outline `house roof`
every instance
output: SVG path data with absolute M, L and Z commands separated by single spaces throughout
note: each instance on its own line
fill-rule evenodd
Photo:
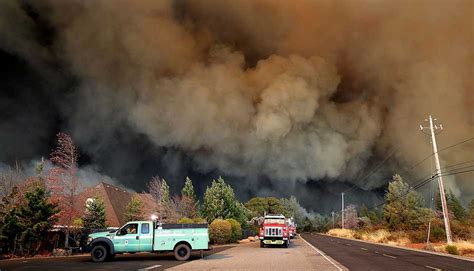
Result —
M 119 225 L 118 226 L 122 225 L 126 222 L 125 219 L 125 214 L 126 208 L 129 203 L 131 199 L 133 194 L 127 191 L 122 188 L 115 186 L 102 182 L 101 184 L 106 193 L 107 198 L 111 205 L 113 209 L 114 214 Z

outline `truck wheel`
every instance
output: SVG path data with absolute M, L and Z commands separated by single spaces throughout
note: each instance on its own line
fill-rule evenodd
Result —
M 289 248 L 290 244 L 289 240 L 288 242 L 287 240 L 284 245 L 285 248 Z
M 93 262 L 101 262 L 105 261 L 108 256 L 108 253 L 106 247 L 102 245 L 97 245 L 93 247 L 91 251 L 91 257 Z
M 266 245 L 262 242 L 264 241 L 260 241 L 260 248 L 264 248 L 265 246 Z
M 174 250 L 174 254 L 176 259 L 179 261 L 184 261 L 189 259 L 191 252 L 191 250 L 189 246 L 185 244 L 181 244 L 177 246 L 176 246 Z

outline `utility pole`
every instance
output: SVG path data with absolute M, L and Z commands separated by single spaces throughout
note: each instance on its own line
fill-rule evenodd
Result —
M 332 228 L 336 227 L 335 226 L 335 215 L 334 211 L 331 212 L 332 216 Z
M 433 123 L 438 119 L 433 119 L 430 114 L 429 119 L 425 119 L 426 122 L 429 122 L 429 127 L 425 127 L 422 125 L 420 125 L 421 132 L 425 129 L 429 129 L 429 134 L 431 138 L 432 145 L 435 158 L 435 166 L 436 168 L 435 175 L 438 179 L 438 184 L 440 192 L 440 196 L 445 227 L 447 242 L 449 245 L 452 244 L 452 238 L 449 219 L 449 214 L 446 199 L 443 181 L 441 174 L 441 170 L 438 153 L 436 139 L 435 134 L 440 133 L 443 129 L 442 124 L 437 125 Z
M 341 212 L 342 218 L 342 229 L 344 229 L 344 193 L 341 193 L 342 205 L 341 204 L 342 208 Z

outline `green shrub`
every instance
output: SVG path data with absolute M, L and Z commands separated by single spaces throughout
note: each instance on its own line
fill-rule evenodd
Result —
M 437 225 L 433 225 L 431 229 L 430 240 L 430 241 L 435 242 L 437 242 L 444 241 L 446 237 L 445 231 L 443 226 Z
M 427 235 L 427 231 L 425 229 L 421 229 L 421 230 L 410 231 L 409 234 L 409 238 L 412 243 L 421 243 L 426 242 Z
M 194 223 L 193 219 L 185 217 L 183 217 L 178 220 L 178 224 L 192 224 Z
M 231 225 L 232 234 L 231 235 L 231 242 L 236 242 L 241 239 L 242 235 L 242 230 L 241 225 L 237 220 L 230 218 L 231 219 L 226 219 Z
M 454 255 L 459 255 L 459 252 L 456 246 L 454 245 L 446 245 L 446 247 L 445 248 L 448 253 Z
M 215 219 L 209 226 L 209 233 L 211 242 L 217 244 L 223 244 L 227 243 L 231 240 L 232 232 L 232 227 L 230 223 L 228 221 L 220 219 Z

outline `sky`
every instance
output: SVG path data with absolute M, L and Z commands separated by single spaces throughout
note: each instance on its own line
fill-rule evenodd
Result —
M 474 50 L 473 1 L 467 1 L 244 1 L 150 1 L 89 1 L 67 0 L 17 1 L 7 0 L 0 3 L 0 156 L 1 168 L 7 168 L 18 161 L 27 168 L 43 157 L 48 158 L 59 131 L 70 134 L 80 150 L 80 167 L 89 184 L 104 179 L 141 192 L 152 176 L 165 177 L 176 194 L 181 189 L 185 176 L 191 176 L 200 195 L 215 177 L 222 176 L 232 185 L 241 201 L 256 196 L 296 196 L 307 209 L 324 213 L 339 209 L 340 192 L 348 191 L 345 202 L 372 205 L 378 204 L 392 175 L 399 172 L 412 186 L 434 169 L 431 157 L 416 165 L 432 153 L 429 137 L 420 132 L 419 126 L 431 113 L 445 129 L 436 138 L 441 149 L 474 137 Z M 474 197 L 473 172 L 445 176 L 446 186 L 465 203 Z M 474 139 L 439 152 L 442 167 L 473 160 Z M 427 185 L 419 190 L 425 194 L 430 191 Z

